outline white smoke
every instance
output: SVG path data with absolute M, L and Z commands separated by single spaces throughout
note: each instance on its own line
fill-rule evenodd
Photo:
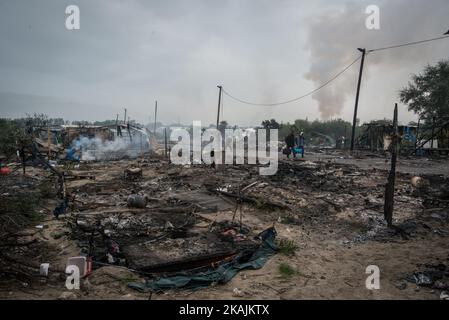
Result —
M 72 142 L 72 146 L 75 150 L 79 151 L 81 155 L 80 159 L 86 161 L 111 160 L 116 160 L 126 158 L 136 158 L 143 153 L 150 150 L 150 145 L 147 136 L 141 135 L 135 135 L 131 141 L 128 137 L 116 137 L 115 140 L 103 140 L 97 137 L 92 138 L 86 137 L 82 137 Z

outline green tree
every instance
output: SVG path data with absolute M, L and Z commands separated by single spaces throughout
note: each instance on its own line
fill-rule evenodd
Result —
M 421 74 L 413 75 L 407 87 L 403 88 L 399 94 L 401 102 L 407 104 L 409 111 L 413 111 L 418 114 L 423 118 L 429 121 L 434 117 L 437 118 L 449 116 L 449 60 L 443 60 L 433 66 L 429 65 L 425 68 Z
M 9 160 L 15 156 L 17 151 L 24 147 L 30 147 L 32 139 L 30 135 L 28 134 L 27 129 L 21 122 L 7 119 L 0 119 L 0 154 Z
M 261 124 L 264 129 L 278 129 L 280 128 L 280 124 L 274 119 L 270 119 L 272 120 L 263 120 Z
M 218 126 L 218 130 L 223 133 L 225 132 L 225 130 L 228 126 L 228 122 L 224 120 L 220 122 Z

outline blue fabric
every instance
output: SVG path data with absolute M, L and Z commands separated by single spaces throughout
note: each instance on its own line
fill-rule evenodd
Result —
M 66 154 L 66 158 L 67 160 L 71 160 L 80 161 L 79 156 L 76 155 L 76 149 L 72 147 L 68 149 Z
M 302 147 L 296 147 L 295 149 L 294 147 L 294 152 L 297 153 L 303 153 L 304 148 Z

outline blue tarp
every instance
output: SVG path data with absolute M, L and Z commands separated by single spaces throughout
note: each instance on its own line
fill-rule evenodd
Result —
M 66 159 L 68 160 L 72 160 L 79 161 L 80 159 L 78 155 L 76 154 L 77 150 L 73 147 L 71 147 L 67 149 Z

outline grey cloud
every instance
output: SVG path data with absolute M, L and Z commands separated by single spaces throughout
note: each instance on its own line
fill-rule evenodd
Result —
M 381 45 L 431 36 L 445 28 L 448 6 L 444 0 L 379 2 L 382 8 L 382 29 L 378 32 L 367 32 L 360 27 L 364 20 L 363 6 L 368 2 L 324 1 L 267 0 L 257 1 L 165 1 L 73 0 L 65 2 L 55 0 L 29 1 L 0 1 L 0 92 L 0 108 L 2 115 L 15 117 L 45 109 L 52 115 L 56 109 L 43 107 L 46 100 L 68 119 L 95 119 L 112 118 L 126 106 L 134 119 L 144 122 L 152 115 L 154 100 L 159 100 L 161 120 L 166 122 L 200 120 L 207 124 L 215 122 L 217 97 L 216 84 L 222 84 L 228 90 L 238 96 L 259 102 L 269 102 L 291 98 L 311 89 L 335 72 L 355 55 L 354 47 Z M 338 114 L 347 115 L 347 106 L 354 91 L 356 73 L 353 69 L 343 78 L 316 96 L 320 106 L 312 99 L 278 108 L 257 108 L 241 105 L 224 97 L 224 116 L 230 123 L 257 124 L 266 117 L 274 117 L 282 121 L 289 121 L 301 117 L 313 118 Z M 370 56 L 368 61 L 373 65 L 391 68 L 397 80 L 389 86 L 398 88 L 403 84 L 404 70 L 416 71 L 416 59 L 423 63 L 447 55 L 447 46 L 436 45 L 413 53 Z M 66 31 L 65 26 L 65 7 L 69 4 L 79 5 L 81 12 L 81 31 Z M 383 69 L 367 68 L 368 79 L 378 79 Z M 32 103 L 32 96 L 39 96 L 39 103 Z M 387 92 L 385 99 L 391 99 L 393 93 Z M 369 98 L 369 93 L 365 92 L 362 99 Z M 411 23 L 420 17 L 420 24 Z M 372 102 L 364 100 L 370 107 Z

